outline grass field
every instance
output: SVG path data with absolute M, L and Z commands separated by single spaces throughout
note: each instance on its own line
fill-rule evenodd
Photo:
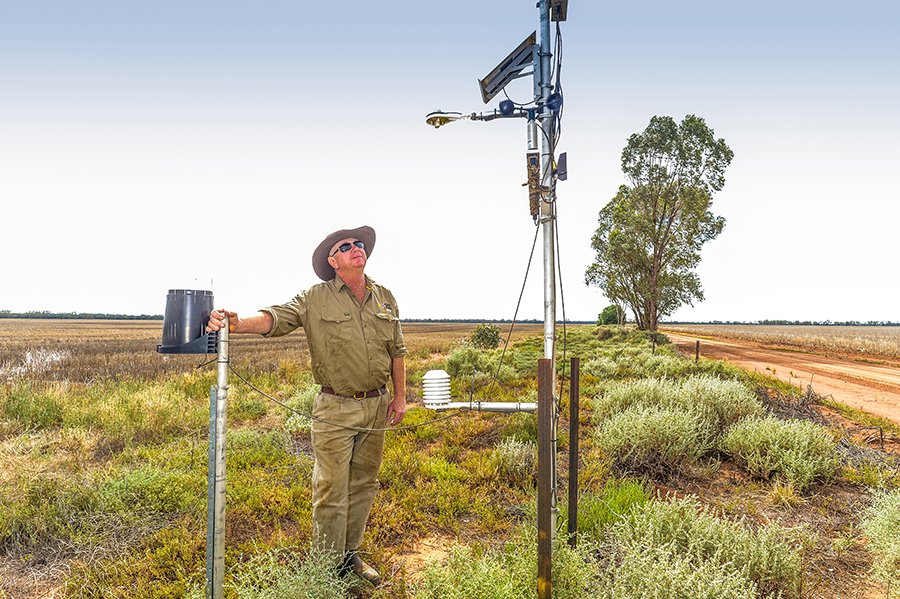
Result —
M 659 337 L 610 327 L 580 326 L 558 331 L 567 356 L 581 357 L 579 548 L 556 547 L 554 558 L 554 598 L 730 597 L 872 597 L 895 573 L 891 542 L 900 532 L 888 514 L 899 475 L 895 458 L 854 444 L 818 417 L 798 423 L 763 417 L 798 401 L 813 416 L 816 399 L 782 396 L 758 377 L 721 362 L 683 359 Z M 0 598 L 200 598 L 204 584 L 208 402 L 216 371 L 205 356 L 157 355 L 161 322 L 0 320 Z M 437 423 L 419 401 L 422 375 L 432 367 L 450 371 L 456 395 L 486 399 L 535 401 L 535 363 L 542 354 L 542 325 L 516 325 L 510 349 L 479 351 L 466 342 L 474 324 L 406 323 L 409 411 L 403 425 L 413 427 L 388 435 L 379 491 L 362 550 L 386 579 L 377 589 L 337 578 L 309 551 L 311 450 L 307 420 L 265 399 L 232 377 L 229 398 L 226 594 L 227 598 L 518 599 L 535 596 L 536 422 L 532 414 L 466 414 Z M 231 348 L 232 367 L 259 388 L 302 414 L 315 394 L 302 333 L 276 339 L 234 336 Z M 568 435 L 566 402 L 561 402 L 558 472 L 561 531 L 565 530 Z M 871 552 L 862 529 L 877 531 L 878 546 Z M 869 493 L 876 487 L 888 499 L 872 504 Z

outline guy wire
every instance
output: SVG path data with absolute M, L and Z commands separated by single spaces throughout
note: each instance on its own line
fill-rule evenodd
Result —
M 497 370 L 492 380 L 488 395 L 489 399 L 492 395 L 495 384 L 498 379 L 501 366 L 506 353 L 517 318 L 517 316 L 521 303 L 527 281 L 528 276 L 535 249 L 540 227 L 536 226 L 533 243 L 529 257 L 523 282 L 513 319 L 510 328 L 497 368 Z

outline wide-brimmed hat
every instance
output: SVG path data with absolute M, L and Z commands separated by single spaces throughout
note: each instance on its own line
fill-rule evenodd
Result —
M 361 241 L 365 244 L 365 250 L 367 257 L 371 257 L 375 245 L 376 235 L 374 229 L 368 226 L 362 226 L 355 229 L 347 229 L 336 231 L 327 236 L 318 246 L 313 254 L 312 263 L 314 270 L 321 280 L 328 281 L 335 277 L 335 271 L 328 261 L 329 253 L 334 244 L 343 239 L 350 238 L 355 238 Z

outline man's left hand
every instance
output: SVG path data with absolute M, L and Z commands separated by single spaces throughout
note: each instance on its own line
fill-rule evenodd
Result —
M 399 425 L 403 420 L 406 410 L 406 403 L 405 398 L 402 394 L 397 396 L 393 397 L 387 408 L 387 423 L 392 426 Z

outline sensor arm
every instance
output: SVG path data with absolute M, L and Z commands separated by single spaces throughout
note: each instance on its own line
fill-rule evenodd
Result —
M 488 121 L 503 118 L 528 118 L 528 111 L 524 109 L 517 109 L 508 114 L 496 109 L 488 112 L 465 114 L 457 112 L 444 112 L 439 110 L 429 113 L 426 117 L 426 124 L 438 128 L 451 122 L 459 120 Z

